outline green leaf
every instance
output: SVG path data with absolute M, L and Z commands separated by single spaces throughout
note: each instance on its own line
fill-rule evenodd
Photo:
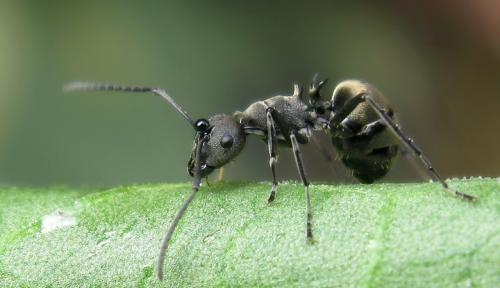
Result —
M 498 287 L 500 283 L 500 179 L 451 180 L 452 187 L 481 197 L 476 203 L 469 203 L 445 194 L 438 184 L 311 185 L 315 244 L 307 244 L 305 234 L 305 197 L 302 185 L 298 183 L 281 183 L 275 204 L 267 205 L 270 183 L 216 183 L 202 188 L 175 233 L 167 256 L 165 281 L 160 283 L 156 277 L 156 262 L 161 240 L 171 220 L 190 190 L 190 184 L 158 184 L 121 187 L 103 191 L 62 188 L 34 189 L 0 187 L 0 287 L 150 287 L 155 286 L 184 287 L 203 286 L 232 287 L 236 286 L 285 287 Z M 57 211 L 76 220 L 76 225 L 41 233 L 42 218 Z

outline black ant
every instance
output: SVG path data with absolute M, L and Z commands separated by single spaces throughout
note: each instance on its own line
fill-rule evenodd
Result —
M 243 112 L 237 112 L 232 115 L 218 114 L 206 119 L 192 120 L 186 112 L 161 88 L 134 87 L 88 82 L 74 82 L 65 86 L 64 91 L 95 91 L 99 90 L 131 92 L 150 92 L 165 99 L 195 130 L 193 149 L 188 164 L 188 173 L 194 178 L 192 191 L 176 215 L 166 234 L 161 247 L 158 263 L 158 278 L 163 279 L 164 258 L 172 235 L 180 219 L 200 188 L 201 180 L 216 169 L 221 168 L 239 154 L 244 147 L 247 135 L 257 135 L 263 138 L 267 143 L 273 180 L 268 202 L 275 201 L 278 184 L 276 178 L 277 146 L 292 147 L 297 168 L 305 189 L 306 199 L 306 236 L 308 241 L 313 241 L 312 224 L 312 211 L 310 202 L 309 183 L 305 172 L 299 144 L 308 144 L 314 130 L 327 130 L 332 136 L 332 142 L 345 166 L 352 170 L 354 176 L 363 183 L 371 183 L 385 176 L 390 169 L 397 154 L 407 149 L 422 162 L 430 176 L 436 179 L 445 190 L 463 199 L 473 201 L 476 197 L 451 189 L 411 138 L 407 137 L 395 122 L 393 110 L 387 105 L 381 93 L 370 84 L 356 80 L 343 81 L 336 86 L 331 100 L 324 99 L 319 92 L 327 80 L 318 81 L 316 75 L 305 94 L 298 85 L 294 85 L 293 96 L 277 96 L 253 103 Z

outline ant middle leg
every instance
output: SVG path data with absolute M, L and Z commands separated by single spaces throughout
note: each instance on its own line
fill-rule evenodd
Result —
M 275 167 L 277 162 L 276 145 L 277 147 L 276 140 L 276 133 L 275 124 L 272 115 L 272 108 L 268 107 L 266 110 L 267 126 L 267 137 L 269 157 L 270 157 L 269 164 L 272 172 L 273 180 L 272 187 L 270 195 L 268 199 L 268 204 L 274 201 L 276 197 L 278 183 L 276 179 L 276 174 Z
M 293 152 L 297 168 L 305 189 L 306 199 L 306 213 L 307 217 L 306 224 L 306 232 L 307 240 L 311 242 L 313 241 L 312 224 L 312 211 L 310 198 L 309 187 L 309 182 L 304 171 L 303 162 L 299 145 L 294 132 L 290 133 L 290 138 L 292 145 Z

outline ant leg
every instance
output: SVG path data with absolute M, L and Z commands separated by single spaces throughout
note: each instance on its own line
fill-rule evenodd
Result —
M 276 177 L 275 166 L 277 162 L 276 153 L 276 131 L 272 114 L 272 108 L 268 107 L 266 110 L 267 126 L 267 140 L 268 148 L 270 159 L 269 164 L 272 172 L 273 178 L 273 182 L 271 191 L 270 195 L 268 199 L 268 204 L 274 201 L 276 197 L 276 193 L 278 184 Z
M 364 99 L 358 95 L 348 100 L 339 110 L 335 112 L 333 116 L 330 120 L 329 126 L 332 127 L 337 127 L 358 105 L 364 101 Z
M 360 98 L 368 104 L 379 116 L 385 123 L 396 137 L 406 145 L 421 161 L 427 169 L 428 173 L 440 182 L 440 183 L 445 190 L 446 191 L 465 200 L 471 201 L 476 199 L 477 197 L 452 189 L 449 186 L 446 182 L 435 169 L 432 165 L 429 159 L 425 156 L 420 148 L 415 144 L 413 139 L 405 135 L 400 128 L 382 108 L 367 94 L 361 94 L 355 97 Z
M 365 145 L 364 144 L 369 142 L 376 134 L 383 132 L 386 128 L 386 124 L 380 119 L 365 125 L 363 129 L 358 133 L 353 135 L 345 140 L 349 141 L 350 145 L 354 146 L 357 144 Z
M 307 230 L 306 234 L 307 236 L 307 240 L 311 242 L 313 241 L 312 226 L 312 212 L 310 200 L 309 186 L 309 182 L 305 174 L 301 153 L 298 142 L 293 131 L 290 135 L 294 156 L 297 168 L 303 183 L 305 189 L 306 197 L 307 223 L 306 221 Z

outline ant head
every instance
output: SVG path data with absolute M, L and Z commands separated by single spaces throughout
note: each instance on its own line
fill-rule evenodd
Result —
M 245 133 L 243 127 L 234 117 L 227 115 L 215 115 L 207 120 L 203 119 L 197 120 L 194 125 L 197 132 L 208 136 L 208 139 L 202 148 L 200 158 L 201 164 L 200 168 L 202 177 L 209 175 L 214 170 L 223 166 L 237 156 L 244 147 L 246 139 Z M 196 142 L 195 140 L 192 153 L 188 163 L 188 173 L 192 176 L 194 175 L 195 161 Z

